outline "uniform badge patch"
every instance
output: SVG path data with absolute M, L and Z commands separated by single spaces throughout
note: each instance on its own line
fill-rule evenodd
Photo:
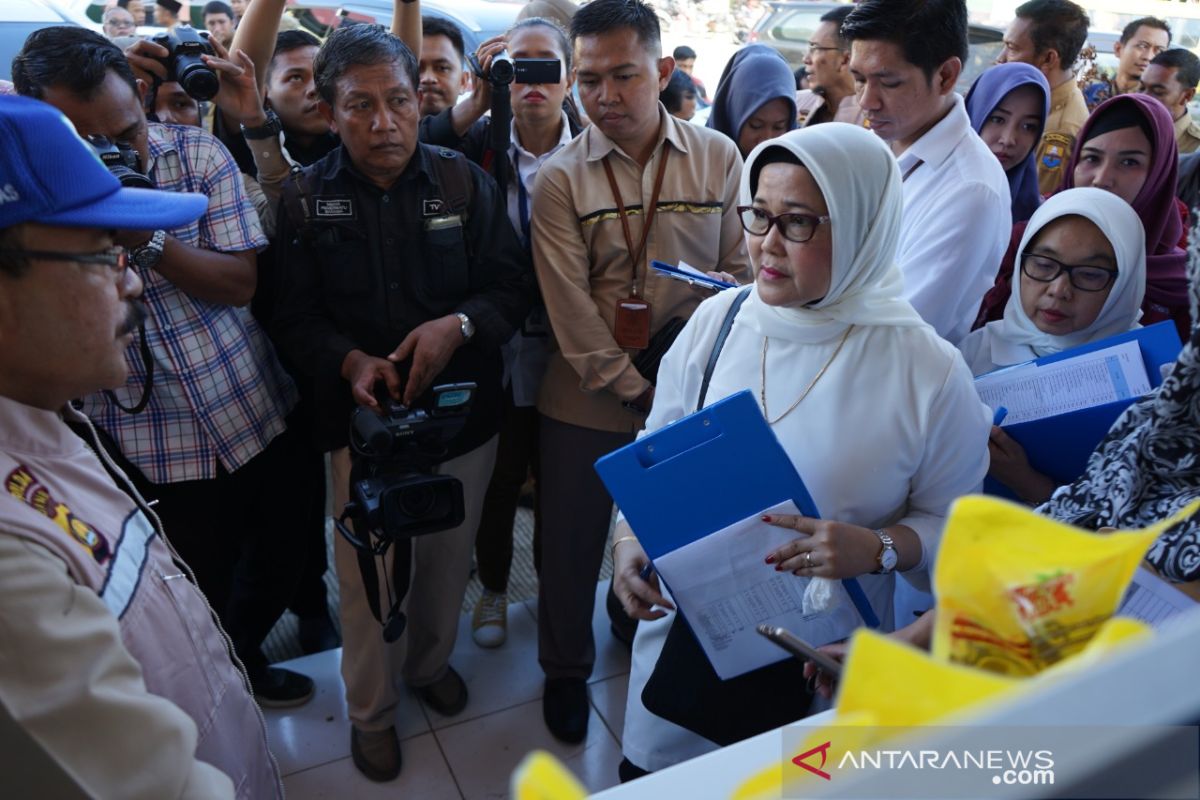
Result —
M 1039 165 L 1043 170 L 1054 171 L 1062 168 L 1071 150 L 1073 143 L 1072 137 L 1057 133 L 1048 133 L 1043 136 L 1039 158 Z
M 352 197 L 346 196 L 327 196 L 314 198 L 315 202 L 315 214 L 318 218 L 327 219 L 353 219 L 355 216 Z
M 445 214 L 445 205 L 441 199 L 435 198 L 430 199 L 424 199 L 422 202 L 422 216 L 427 218 L 430 217 L 440 216 Z
M 90 552 L 96 562 L 102 564 L 110 558 L 111 552 L 108 543 L 104 537 L 89 524 L 76 516 L 67 505 L 56 500 L 49 491 L 33 474 L 30 469 L 22 465 L 12 471 L 5 480 L 5 490 L 12 496 L 48 518 Z

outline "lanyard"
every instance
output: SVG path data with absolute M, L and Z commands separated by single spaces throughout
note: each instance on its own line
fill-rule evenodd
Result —
M 524 239 L 524 245 L 528 251 L 531 247 L 531 238 L 530 219 L 528 195 L 518 165 L 515 165 L 516 179 L 518 194 L 518 211 L 521 228 Z
M 653 220 L 656 213 L 658 200 L 670 151 L 664 141 L 658 170 L 656 175 L 649 208 L 644 211 L 645 220 L 639 245 L 635 251 L 628 221 L 628 216 L 607 155 L 601 160 L 620 216 L 623 233 L 633 266 L 633 286 L 632 293 L 635 298 L 638 294 L 638 268 L 644 252 Z
M 902 176 L 902 183 L 907 181 L 918 168 L 923 165 L 924 161 L 918 158 L 915 162 Z

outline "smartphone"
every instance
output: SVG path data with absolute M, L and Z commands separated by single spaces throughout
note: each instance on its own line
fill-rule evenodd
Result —
M 800 660 L 812 661 L 819 669 L 835 677 L 841 674 L 842 665 L 830 657 L 822 653 L 808 643 L 800 639 L 782 627 L 775 627 L 761 624 L 756 627 L 756 631 Z

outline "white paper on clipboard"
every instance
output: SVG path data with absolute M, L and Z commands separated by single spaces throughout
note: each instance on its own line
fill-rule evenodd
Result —
M 792 500 L 775 505 L 654 560 L 654 565 L 667 584 L 678 608 L 683 612 L 719 677 L 726 680 L 791 656 L 755 631 L 758 624 L 783 627 L 816 647 L 845 638 L 863 623 L 840 581 L 799 577 L 789 572 L 780 572 L 763 560 L 770 551 L 797 538 L 795 531 L 766 524 L 760 519 L 763 514 L 800 514 Z
M 1144 568 L 1139 566 L 1116 614 L 1120 616 L 1137 619 L 1156 628 L 1160 627 L 1174 617 L 1200 606 L 1196 601 Z

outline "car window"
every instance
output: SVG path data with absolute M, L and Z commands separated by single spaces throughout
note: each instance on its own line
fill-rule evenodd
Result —
M 10 22 L 0 22 L 0 79 L 11 80 L 11 67 L 13 58 L 22 48 L 27 37 L 35 31 L 48 26 L 48 23 Z M 71 24 L 64 20 L 55 24 Z
M 818 26 L 824 9 L 820 13 L 811 11 L 798 10 L 788 13 L 776 23 L 767 25 L 773 39 L 806 45 L 811 39 L 812 34 Z
M 994 42 L 978 42 L 969 44 L 968 58 L 963 68 L 955 89 L 964 96 L 981 73 L 994 64 L 1003 47 L 1003 42 L 998 41 Z

